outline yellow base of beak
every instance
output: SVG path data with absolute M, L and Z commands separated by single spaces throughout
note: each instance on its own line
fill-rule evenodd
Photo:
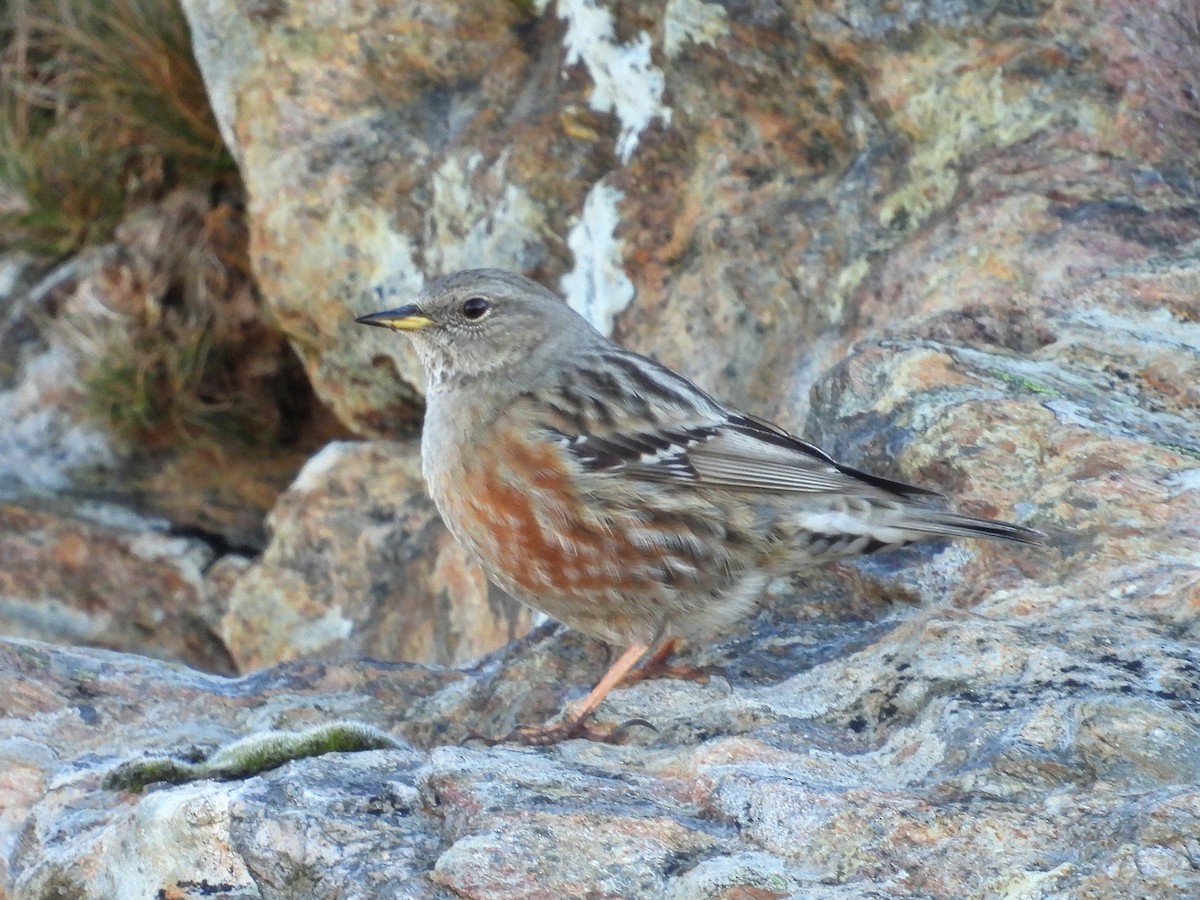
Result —
M 373 326 L 389 328 L 396 331 L 419 331 L 433 324 L 433 320 L 424 315 L 420 309 L 411 304 L 392 310 L 374 313 L 356 318 L 355 322 Z

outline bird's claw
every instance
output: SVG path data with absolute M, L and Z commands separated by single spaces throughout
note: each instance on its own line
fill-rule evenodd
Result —
M 478 742 L 490 747 L 500 744 L 514 744 L 520 746 L 549 746 L 566 740 L 581 739 L 599 743 L 624 744 L 628 738 L 630 729 L 637 726 L 644 727 L 657 733 L 655 726 L 644 718 L 634 718 L 614 726 L 599 726 L 590 724 L 585 720 L 567 720 L 556 724 L 536 725 L 520 725 L 502 737 L 491 737 L 473 731 L 463 740 L 463 744 Z
M 676 663 L 670 663 L 665 660 L 653 660 L 631 673 L 620 683 L 624 686 L 644 680 L 673 680 L 707 684 L 713 675 L 722 673 L 718 666 L 698 666 Z

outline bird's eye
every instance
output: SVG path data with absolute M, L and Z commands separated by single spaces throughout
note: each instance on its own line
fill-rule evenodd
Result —
M 463 302 L 462 309 L 463 315 L 469 320 L 480 320 L 491 308 L 491 304 L 485 297 L 475 296 L 469 298 Z

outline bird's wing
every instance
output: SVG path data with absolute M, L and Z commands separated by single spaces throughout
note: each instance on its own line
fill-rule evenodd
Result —
M 680 376 L 643 357 L 624 351 L 606 356 L 599 365 L 574 369 L 571 383 L 559 386 L 557 408 L 560 414 L 544 430 L 587 472 L 620 474 L 650 481 L 751 491 L 810 493 L 854 493 L 910 499 L 939 496 L 934 492 L 863 472 L 839 463 L 817 447 L 764 420 L 726 408 Z
M 587 471 L 620 473 L 635 478 L 750 491 L 812 493 L 878 493 L 908 499 L 937 496 L 935 492 L 854 469 L 837 462 L 815 446 L 750 417 L 734 413 L 722 421 L 688 426 L 678 423 L 635 431 L 563 436 L 562 444 Z

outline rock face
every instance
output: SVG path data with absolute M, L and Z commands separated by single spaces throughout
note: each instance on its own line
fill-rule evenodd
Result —
M 1179 897 L 1200 894 L 1200 659 L 1195 638 L 1198 606 L 1196 421 L 1181 396 L 1199 373 L 1198 323 L 1179 313 L 1200 282 L 1200 269 L 1184 260 L 1130 271 L 1042 311 L 963 311 L 929 318 L 908 337 L 865 344 L 820 382 L 812 408 L 844 453 L 888 451 L 902 474 L 922 473 L 980 512 L 1014 512 L 1051 532 L 1045 550 L 982 544 L 921 547 L 811 572 L 775 586 L 761 613 L 718 642 L 692 649 L 689 661 L 713 668 L 708 683 L 653 680 L 616 691 L 598 713 L 604 722 L 651 721 L 656 730 L 633 727 L 623 747 L 572 742 L 546 749 L 487 748 L 468 739 L 543 719 L 586 688 L 606 664 L 599 645 L 568 633 L 535 632 L 473 668 L 458 670 L 363 662 L 292 662 L 232 681 L 123 655 L 10 640 L 0 643 L 0 877 L 13 898 L 210 897 L 938 897 Z M 398 749 L 305 758 L 235 780 L 154 786 L 140 795 L 104 786 L 112 767 L 145 752 L 193 758 L 265 729 L 300 730 L 339 719 L 366 721 L 407 744 Z
M 114 242 L 63 262 L 35 284 L 15 264 L 19 257 L 0 257 L 0 585 L 0 633 L 146 654 L 227 675 L 237 670 L 218 633 L 229 582 L 263 538 L 262 518 L 314 446 L 345 430 L 310 408 L 312 394 L 287 343 L 266 325 L 247 271 L 232 266 L 225 251 L 237 239 L 236 226 L 222 230 L 221 207 L 194 191 L 181 190 L 140 209 L 119 227 Z M 252 383 L 261 391 L 239 392 L 237 404 L 209 391 L 213 368 L 202 361 L 218 357 L 238 371 L 225 388 Z M 291 438 L 221 441 L 233 424 Z M 211 411 L 235 406 L 238 411 L 222 418 Z M 166 433 L 177 435 L 174 449 L 166 447 Z M 288 394 L 284 410 L 276 403 L 281 392 Z
M 246 11 L 228 0 L 185 0 L 205 81 L 250 193 L 253 259 L 265 295 L 300 351 L 320 397 L 361 432 L 393 434 L 411 426 L 423 377 L 404 343 L 354 326 L 353 316 L 382 306 L 368 289 L 385 281 L 401 299 L 428 276 L 479 264 L 519 269 L 557 286 L 596 323 L 729 398 L 799 428 L 804 422 L 807 389 L 859 339 L 904 328 L 911 317 L 1004 300 L 1026 306 L 1086 282 L 1114 263 L 1148 259 L 1191 234 L 1191 197 L 1172 187 L 1190 176 L 1192 137 L 1179 85 L 1194 76 L 1170 15 L 1116 1 L 1082 11 L 1064 3 L 931 3 L 886 12 L 869 3 L 815 6 L 752 2 L 729 7 L 701 0 L 608 4 L 584 0 L 503 4 L 448 1 L 365 4 L 330 14 L 309 4 L 277 2 Z
M 129 655 L 0 640 L 0 891 L 15 898 L 255 897 L 1038 898 L 1200 897 L 1200 259 L 1195 187 L 1194 13 L 1141 3 L 723 4 L 402 2 L 343 6 L 186 0 L 205 76 L 250 191 L 253 258 L 264 293 L 327 404 L 363 435 L 409 432 L 419 417 L 420 372 L 401 341 L 352 325 L 352 316 L 384 305 L 367 288 L 385 280 L 394 292 L 460 265 L 509 265 L 558 286 L 598 324 L 754 412 L 777 418 L 849 462 L 946 491 L 965 511 L 1020 520 L 1051 535 L 1046 549 L 975 543 L 929 545 L 796 575 L 773 586 L 760 613 L 685 659 L 712 669 L 707 683 L 655 679 L 615 691 L 597 713 L 603 722 L 650 721 L 621 746 L 573 742 L 534 751 L 468 741 L 550 717 L 604 670 L 604 648 L 572 634 L 540 629 L 470 668 L 297 659 L 231 680 Z M 398 500 L 418 483 L 411 443 L 332 448 L 274 511 L 275 543 L 255 567 L 210 575 L 237 581 L 221 628 L 245 666 L 286 657 L 268 624 L 320 655 L 402 652 L 396 612 L 402 586 L 493 603 L 422 507 Z M 145 752 L 195 758 L 258 731 L 305 729 L 337 719 L 362 720 L 404 742 L 403 748 L 308 757 L 233 780 L 152 785 L 144 794 L 105 787 L 113 766 Z M 497 641 L 522 626 L 499 605 L 487 627 Z M 453 634 L 462 618 L 438 609 L 429 628 Z

